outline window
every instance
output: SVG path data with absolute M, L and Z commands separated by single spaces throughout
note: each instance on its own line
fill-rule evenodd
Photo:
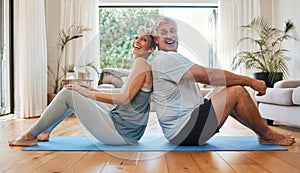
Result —
M 11 22 L 10 20 L 12 4 L 7 0 L 1 0 L 0 3 L 0 115 L 6 114 L 11 112 L 10 106 L 11 106 L 10 100 L 11 101 L 12 96 L 10 90 L 10 86 L 12 86 L 10 82 L 12 81 L 10 78 L 10 47 L 11 42 L 9 41 L 11 36 L 11 32 L 10 27 Z
M 133 36 L 139 26 L 143 25 L 147 27 L 152 27 L 154 21 L 158 19 L 160 15 L 171 17 L 176 20 L 178 27 L 179 45 L 178 52 L 186 56 L 196 62 L 209 67 L 214 67 L 216 59 L 216 46 L 217 16 L 218 6 L 198 5 L 170 6 L 141 6 L 137 7 L 123 6 L 107 6 L 103 5 L 99 6 L 100 32 L 100 46 L 101 68 L 109 67 L 122 68 L 129 68 L 132 64 L 131 46 L 130 44 Z

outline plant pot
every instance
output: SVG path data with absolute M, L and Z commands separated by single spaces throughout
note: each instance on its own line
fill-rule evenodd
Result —
M 54 98 L 57 94 L 53 93 L 48 93 L 47 98 L 47 104 L 49 105 Z
M 283 73 L 279 72 L 256 72 L 258 73 L 254 73 L 254 78 L 257 79 L 265 81 L 267 87 L 273 88 L 275 82 L 279 81 L 283 79 Z
M 75 77 L 75 72 L 67 72 L 66 75 L 66 79 L 74 79 Z

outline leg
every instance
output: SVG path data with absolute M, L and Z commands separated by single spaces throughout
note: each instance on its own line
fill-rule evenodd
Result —
M 74 112 L 70 109 L 68 109 L 65 113 L 62 118 L 59 119 L 59 121 L 52 125 L 46 130 L 40 134 L 39 134 L 37 138 L 39 142 L 45 141 L 49 141 L 50 134 L 57 125 L 59 124 L 65 119 L 73 113 Z
M 115 128 L 114 124 L 109 114 L 108 113 L 109 110 L 104 103 L 101 103 L 91 99 L 88 99 L 80 94 L 76 92 L 72 92 L 72 96 L 71 96 L 73 99 L 72 103 L 72 107 L 76 116 L 79 120 L 81 124 L 87 131 L 89 133 L 97 140 L 105 144 L 112 145 L 128 145 L 129 143 L 125 141 Z
M 68 109 L 63 116 L 59 121 L 52 125 L 46 130 L 39 135 L 38 136 L 37 138 L 39 142 L 48 141 L 49 141 L 50 134 L 57 125 L 61 123 L 61 122 L 72 114 L 73 114 L 73 111 L 70 109 Z M 96 104 L 100 107 L 105 111 L 107 112 L 109 111 L 108 106 L 102 103 L 98 102 L 100 104 Z
M 102 110 L 93 100 L 89 99 L 74 91 L 63 89 L 59 93 L 51 103 L 46 109 L 43 114 L 40 118 L 26 133 L 16 140 L 10 141 L 8 145 L 15 146 L 21 146 L 36 145 L 37 136 L 47 129 L 52 125 L 53 125 L 61 119 L 68 108 L 71 108 L 75 113 L 81 123 L 96 139 L 102 142 L 107 144 L 118 145 L 123 145 L 128 144 L 119 134 L 116 130 L 112 121 L 107 112 Z
M 261 116 L 257 108 L 248 92 L 244 87 L 240 86 L 231 86 L 233 87 L 221 88 L 216 88 L 216 90 L 208 95 L 207 97 L 211 99 L 216 113 L 219 124 L 219 129 L 223 125 L 229 115 L 230 115 L 246 126 L 253 130 L 259 137 L 260 143 L 265 144 L 292 145 L 295 141 L 293 136 L 280 134 L 274 131 L 267 126 Z
M 62 121 L 67 114 L 67 110 L 68 108 L 65 103 L 61 101 L 64 96 L 60 91 L 57 96 L 54 99 L 44 111 L 41 116 L 35 124 L 24 134 L 20 137 L 15 140 L 13 140 L 9 141 L 9 145 L 12 146 L 28 146 L 37 145 L 38 137 L 38 135 L 42 135 L 38 138 L 42 141 L 47 141 L 49 137 L 50 133 L 51 130 Z

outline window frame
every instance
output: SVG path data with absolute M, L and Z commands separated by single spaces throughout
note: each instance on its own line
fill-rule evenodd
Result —
M 213 18 L 215 19 L 215 23 L 208 27 L 211 27 L 211 29 L 214 29 L 214 36 L 209 40 L 208 57 L 206 66 L 211 67 L 216 67 L 217 57 L 217 39 L 218 15 L 217 17 L 219 7 L 218 4 L 218 0 L 210 2 L 212 1 L 201 0 L 204 1 L 200 3 L 190 2 L 185 3 L 171 2 L 155 2 L 151 3 L 147 2 L 138 2 L 140 1 L 132 2 L 128 3 L 128 2 L 124 3 L 116 2 L 105 2 L 99 3 L 98 9 L 99 8 L 150 8 L 210 8 L 214 10 L 212 19 Z M 100 42 L 101 44 L 101 39 Z

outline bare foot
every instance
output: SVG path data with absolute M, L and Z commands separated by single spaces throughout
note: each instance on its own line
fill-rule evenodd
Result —
M 259 138 L 259 143 L 262 144 L 275 144 L 285 146 L 289 146 L 295 143 L 296 141 L 295 142 L 295 137 L 291 135 L 285 135 L 277 133 L 275 133 L 270 137 L 272 138 L 267 139 Z
M 29 133 L 27 133 L 23 135 L 15 140 L 12 140 L 8 141 L 9 146 L 33 146 L 37 145 L 37 140 L 34 136 Z
M 49 141 L 50 132 L 47 130 L 44 131 L 44 132 L 39 135 L 38 135 L 37 139 L 40 143 L 41 142 Z

